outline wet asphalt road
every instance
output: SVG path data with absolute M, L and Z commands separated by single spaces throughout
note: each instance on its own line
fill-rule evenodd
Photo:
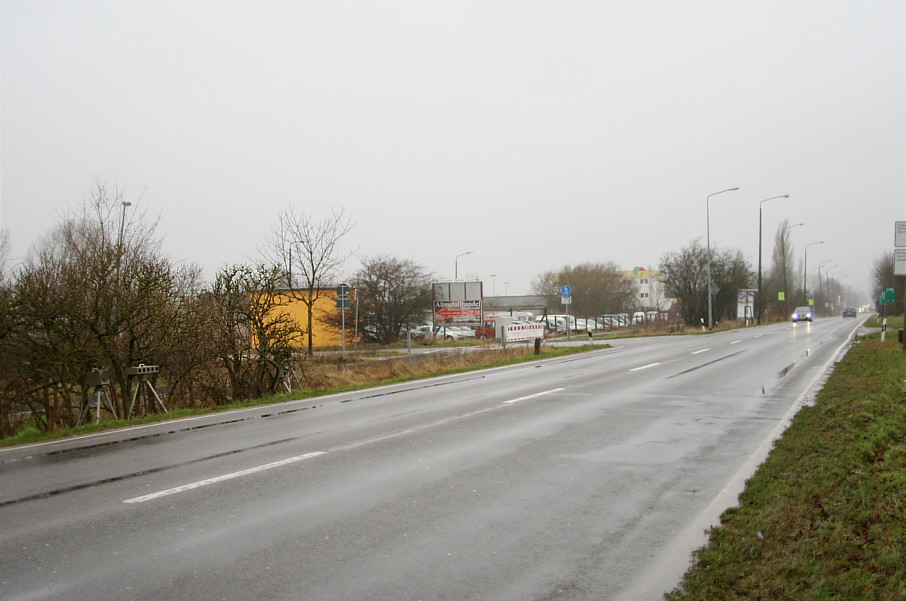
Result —
M 611 341 L 614 347 L 583 355 L 418 382 L 0 451 L 0 599 L 65 599 L 504 600 L 657 599 L 677 582 L 708 524 L 730 504 L 787 419 L 820 383 L 862 320 L 836 318 L 795 325 L 787 323 L 709 335 Z

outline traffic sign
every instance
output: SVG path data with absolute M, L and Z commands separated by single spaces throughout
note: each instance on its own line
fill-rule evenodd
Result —
M 561 287 L 560 292 L 561 296 L 566 297 L 567 297 L 571 296 L 571 292 L 572 292 L 571 288 L 569 285 L 565 285 Z
M 336 290 L 338 296 L 342 298 L 348 296 L 350 291 L 350 286 L 346 284 L 340 284 Z
M 906 248 L 894 248 L 894 276 L 906 276 Z

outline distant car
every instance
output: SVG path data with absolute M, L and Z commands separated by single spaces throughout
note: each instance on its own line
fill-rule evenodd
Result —
M 794 322 L 805 321 L 812 322 L 813 318 L 813 314 L 811 308 L 806 306 L 797 307 L 792 314 L 792 321 Z
M 842 317 L 857 317 L 857 312 L 855 308 L 849 307 L 847 307 L 843 309 Z

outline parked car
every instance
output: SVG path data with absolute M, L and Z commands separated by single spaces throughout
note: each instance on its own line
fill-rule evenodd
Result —
M 630 326 L 630 322 L 627 314 L 602 314 L 602 319 L 612 327 L 616 328 Z
M 849 307 L 847 307 L 843 309 L 842 317 L 857 317 L 857 312 L 855 308 Z
M 463 340 L 475 336 L 474 331 L 470 330 L 471 336 L 464 329 L 459 326 L 454 326 L 448 325 L 446 326 L 440 326 L 435 336 L 438 338 L 446 340 Z
M 431 338 L 434 334 L 432 325 L 422 325 L 415 328 L 410 331 L 413 338 Z
M 813 314 L 811 308 L 806 306 L 797 307 L 792 314 L 792 321 L 794 322 L 805 321 L 812 322 L 813 318 Z

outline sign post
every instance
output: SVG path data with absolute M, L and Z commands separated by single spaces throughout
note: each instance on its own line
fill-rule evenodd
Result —
M 346 355 L 345 319 L 345 311 L 350 308 L 350 302 L 349 298 L 350 286 L 344 283 L 339 285 L 336 290 L 338 296 L 337 301 L 337 308 L 341 310 L 342 352 L 345 361 Z
M 567 340 L 571 337 L 571 322 L 569 312 L 569 306 L 571 303 L 571 287 L 568 285 L 563 285 L 560 290 L 560 295 L 561 301 L 565 308 L 566 312 Z

